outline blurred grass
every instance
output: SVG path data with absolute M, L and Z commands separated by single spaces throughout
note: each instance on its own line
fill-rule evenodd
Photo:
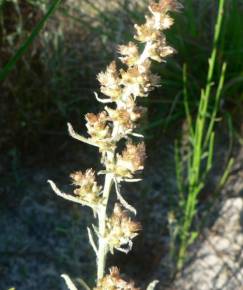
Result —
M 17 66 L 17 62 L 21 57 L 24 54 L 35 39 L 43 27 L 45 23 L 55 10 L 59 4 L 61 0 L 55 0 L 50 6 L 45 14 L 37 24 L 32 31 L 29 37 L 26 39 L 13 56 L 2 69 L 0 72 L 0 81 L 3 81 L 8 75 L 11 71 L 16 64 Z M 21 13 L 18 6 L 17 5 L 19 13 Z

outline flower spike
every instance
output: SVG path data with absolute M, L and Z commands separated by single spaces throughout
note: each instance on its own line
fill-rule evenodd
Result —
M 78 171 L 70 174 L 74 188 L 73 194 L 63 193 L 52 180 L 48 181 L 52 189 L 58 196 L 81 205 L 89 206 L 94 211 L 94 218 L 97 218 L 97 224 L 87 228 L 89 241 L 96 255 L 97 261 L 97 284 L 93 290 L 141 290 L 132 282 L 128 282 L 121 278 L 120 273 L 117 267 L 111 267 L 109 274 L 106 274 L 106 259 L 109 252 L 113 254 L 115 250 L 127 253 L 131 250 L 134 238 L 138 235 L 142 228 L 139 222 L 133 221 L 129 215 L 130 211 L 136 215 L 136 209 L 125 200 L 121 193 L 121 182 L 137 182 L 141 180 L 137 175 L 143 171 L 146 156 L 144 142 L 133 142 L 134 137 L 143 138 L 143 135 L 137 133 L 140 121 L 147 111 L 138 104 L 138 98 L 147 98 L 150 92 L 161 85 L 160 77 L 152 73 L 152 61 L 165 62 L 166 58 L 176 52 L 167 42 L 164 31 L 171 27 L 175 23 L 169 12 L 179 12 L 183 6 L 176 0 L 159 0 L 158 2 L 152 1 L 149 6 L 149 15 L 145 16 L 145 23 L 139 25 L 135 24 L 135 32 L 134 41 L 118 46 L 119 59 L 121 63 L 120 68 L 116 61 L 112 61 L 105 69 L 96 76 L 100 86 L 100 92 L 105 96 L 101 97 L 94 91 L 95 99 L 102 104 L 108 104 L 97 114 L 90 112 L 85 115 L 87 132 L 89 137 L 85 137 L 75 132 L 71 124 L 67 123 L 69 135 L 75 139 L 98 148 L 101 155 L 100 161 L 104 168 L 98 172 L 99 179 L 104 179 L 103 187 L 97 184 L 94 170 L 89 169 L 84 172 Z M 63 275 L 69 290 L 78 290 L 67 275 Z M 109 214 L 109 204 L 113 200 L 109 197 L 114 189 L 115 199 L 113 212 Z M 147 290 L 154 290 L 157 280 L 148 285 Z M 90 289 L 86 284 L 85 288 Z

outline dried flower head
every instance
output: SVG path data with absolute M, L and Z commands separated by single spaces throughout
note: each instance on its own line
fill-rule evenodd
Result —
M 101 196 L 100 198 L 101 187 L 97 185 L 97 183 L 95 177 L 95 172 L 91 169 L 87 169 L 84 174 L 80 171 L 75 172 L 71 174 L 70 175 L 74 185 L 77 187 L 74 191 L 75 196 L 85 205 L 91 206 L 92 207 L 96 206 L 101 203 Z
M 148 21 L 144 24 L 140 25 L 135 24 L 134 26 L 136 31 L 136 35 L 133 37 L 137 40 L 144 43 L 145 42 L 153 41 L 157 39 L 159 37 L 160 33 L 154 26 L 154 22 Z
M 131 66 L 136 65 L 139 59 L 139 51 L 137 45 L 133 42 L 129 42 L 128 45 L 122 45 L 118 47 L 118 49 L 119 53 L 124 57 L 120 57 L 120 60 L 128 66 L 130 67 Z
M 118 109 L 112 109 L 108 107 L 105 108 L 108 113 L 110 118 L 114 124 L 118 123 L 119 127 L 117 132 L 117 136 L 118 135 L 122 137 L 129 133 L 131 131 L 136 127 L 136 122 L 141 118 L 145 111 L 146 110 L 142 107 L 141 107 L 136 106 L 128 108 L 126 107 Z
M 146 25 L 150 27 L 153 27 L 160 31 L 162 31 L 170 28 L 174 23 L 174 22 L 173 18 L 168 15 L 169 14 L 153 13 L 152 11 L 153 15 L 152 17 L 147 16 L 146 19 Z
M 170 46 L 169 47 L 166 43 L 165 37 L 160 37 L 157 41 L 152 44 L 151 45 L 148 50 L 148 54 L 150 58 L 158 62 L 159 62 L 163 61 L 166 57 L 174 53 L 175 51 L 175 49 Z
M 116 202 L 112 216 L 107 220 L 106 225 L 107 228 L 106 233 L 105 240 L 106 238 L 111 253 L 113 253 L 115 248 L 116 249 L 126 252 L 130 251 L 132 246 L 132 239 L 138 235 L 138 231 L 140 231 L 141 227 L 140 223 L 131 220 L 131 219 L 128 215 L 126 210 L 122 210 L 122 207 L 117 203 Z
M 109 96 L 113 101 L 115 101 L 120 98 L 120 97 L 122 93 L 122 89 L 120 85 L 120 80 L 119 73 L 118 73 L 115 61 L 113 61 L 107 68 L 105 72 L 100 72 L 97 77 L 97 78 L 101 85 L 101 92 L 105 95 Z
M 97 114 L 98 115 L 91 113 L 85 114 L 85 118 L 87 122 L 86 124 L 87 130 L 90 136 L 91 136 L 91 140 L 98 146 L 100 151 L 102 152 L 111 150 L 111 149 L 115 147 L 111 139 L 111 129 L 109 125 L 108 126 L 109 117 L 106 111 L 103 111 Z
M 121 155 L 117 153 L 117 159 L 114 170 L 116 175 L 122 178 L 132 178 L 134 174 L 138 171 L 143 170 L 144 166 L 144 161 L 146 156 L 145 151 L 145 146 L 143 142 L 136 145 L 135 145 L 130 142 L 126 143 L 126 147 L 123 151 Z
M 129 67 L 127 71 L 121 70 L 121 84 L 124 85 L 124 96 L 128 96 L 132 95 L 136 100 L 136 97 L 146 97 L 151 90 L 156 86 L 158 85 L 158 77 L 155 81 L 155 76 L 150 73 L 149 70 L 144 69 L 143 65 L 144 72 L 141 72 L 138 66 L 133 66 L 135 67 Z
M 140 288 L 135 287 L 134 282 L 131 281 L 129 282 L 126 281 L 120 277 L 119 269 L 117 267 L 113 267 L 111 268 L 110 269 L 110 274 L 107 275 L 98 281 L 97 286 L 92 290 L 140 290 Z

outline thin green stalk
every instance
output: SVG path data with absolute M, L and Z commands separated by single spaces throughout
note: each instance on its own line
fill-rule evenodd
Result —
M 206 175 L 210 170 L 212 168 L 213 156 L 214 148 L 215 138 L 215 134 L 213 131 L 210 136 L 208 150 L 207 163 L 206 168 L 206 173 L 205 171 Z
M 210 95 L 212 84 L 212 79 L 215 67 L 215 64 L 218 46 L 220 33 L 222 28 L 222 22 L 224 13 L 224 6 L 225 0 L 219 0 L 219 5 L 217 19 L 215 26 L 214 32 L 213 47 L 210 59 L 209 60 L 209 68 L 207 78 L 207 84 L 205 92 L 205 96 L 206 100 L 208 100 Z
M 220 190 L 219 189 L 223 187 L 223 186 L 226 182 L 229 176 L 231 171 L 234 164 L 235 159 L 234 158 L 230 158 L 229 162 L 228 162 L 225 170 L 223 175 L 220 180 L 218 185 L 217 188 L 216 192 Z
M 185 200 L 184 194 L 183 196 L 184 189 L 183 184 L 182 167 L 182 163 L 180 159 L 180 156 L 178 142 L 176 142 L 175 145 L 175 157 L 176 175 L 177 184 L 179 195 L 179 201 L 180 205 L 183 209 L 184 206 Z
M 215 103 L 213 111 L 211 116 L 210 121 L 206 135 L 205 142 L 205 146 L 206 146 L 210 138 L 211 133 L 212 133 L 215 122 L 215 120 L 217 113 L 220 101 L 220 98 L 222 94 L 223 84 L 224 86 L 225 74 L 227 66 L 227 65 L 225 62 L 222 67 L 221 72 L 220 78 L 216 93 L 215 99 Z
M 183 87 L 184 103 L 185 111 L 189 128 L 191 137 L 193 138 L 194 134 L 194 132 L 192 124 L 192 120 L 190 112 L 188 97 L 187 82 L 188 84 L 187 75 L 187 66 L 185 63 L 183 66 Z

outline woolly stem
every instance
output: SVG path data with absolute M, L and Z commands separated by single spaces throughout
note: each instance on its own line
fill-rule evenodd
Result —
M 108 250 L 107 243 L 105 239 L 106 223 L 106 214 L 109 197 L 113 181 L 113 177 L 112 174 L 108 173 L 105 178 L 104 188 L 103 195 L 104 200 L 103 205 L 100 209 L 98 213 L 99 227 L 99 243 L 97 257 L 97 280 L 102 279 L 104 275 L 105 272 L 106 260 Z
M 107 208 L 110 194 L 111 188 L 113 184 L 113 176 L 111 173 L 107 173 L 105 177 L 104 187 L 103 194 L 103 204 L 100 208 L 98 212 L 98 221 L 99 227 L 98 231 L 99 233 L 98 242 L 97 265 L 97 281 L 103 278 L 105 273 L 106 261 L 108 251 L 108 247 L 107 243 L 105 239 L 106 231 L 106 226 Z M 149 56 L 148 51 L 151 45 L 150 42 L 146 44 L 138 62 L 139 66 L 144 63 Z M 115 151 L 111 152 L 107 152 L 107 162 L 114 162 Z M 119 125 L 115 124 L 113 129 L 112 136 L 115 139 L 119 131 Z M 118 101 L 117 103 L 117 109 L 121 105 Z

